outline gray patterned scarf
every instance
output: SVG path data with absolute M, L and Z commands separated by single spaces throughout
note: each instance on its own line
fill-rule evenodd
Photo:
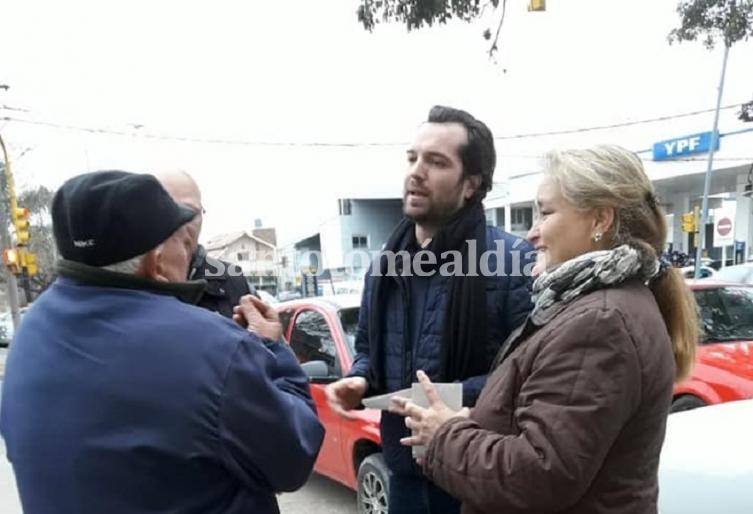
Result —
M 567 261 L 548 272 L 541 274 L 533 283 L 532 298 L 534 305 L 530 320 L 536 325 L 540 326 L 546 324 L 570 302 L 583 294 L 602 288 L 622 283 L 630 279 L 637 278 L 647 282 L 664 270 L 665 266 L 656 259 L 647 258 L 642 251 L 632 246 L 625 244 L 610 250 L 597 251 L 584 254 Z

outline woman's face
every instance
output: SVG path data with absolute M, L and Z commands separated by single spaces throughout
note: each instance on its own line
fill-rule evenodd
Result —
M 537 262 L 533 272 L 539 274 L 577 256 L 598 249 L 600 244 L 594 241 L 594 235 L 603 233 L 599 230 L 600 223 L 595 210 L 583 211 L 577 209 L 563 198 L 561 191 L 557 183 L 547 176 L 539 186 L 536 202 L 536 219 L 528 234 L 528 239 L 533 247 L 538 251 Z

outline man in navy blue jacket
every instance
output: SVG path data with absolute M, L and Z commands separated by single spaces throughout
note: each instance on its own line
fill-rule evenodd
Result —
M 397 391 L 411 386 L 419 369 L 425 371 L 433 381 L 463 383 L 463 405 L 471 407 L 475 404 L 497 351 L 509 334 L 524 321 L 531 308 L 529 286 L 534 251 L 525 241 L 487 225 L 482 200 L 491 188 L 496 159 L 493 137 L 487 126 L 463 110 L 434 106 L 407 153 L 408 171 L 404 184 L 404 218 L 391 235 L 381 255 L 373 261 L 366 277 L 355 346 L 357 353 L 349 376 L 327 387 L 327 399 L 333 411 L 345 417 L 367 396 Z M 459 512 L 459 502 L 426 480 L 412 458 L 410 449 L 400 444 L 400 439 L 409 435 L 404 418 L 385 410 L 380 421 L 384 459 L 391 472 L 389 487 L 389 514 L 439 514 Z
M 56 194 L 52 204 L 53 230 L 60 255 L 59 277 L 28 311 L 15 337 L 7 362 L 0 423 L 25 514 L 279 513 L 275 492 L 297 490 L 308 479 L 324 436 L 310 395 L 308 381 L 289 348 L 278 342 L 282 331 L 273 309 L 247 295 L 236 309 L 236 322 L 190 304 L 202 295 L 204 282 L 185 282 L 192 249 L 188 223 L 198 212 L 174 202 L 154 176 L 110 171 L 84 174 L 67 181 Z

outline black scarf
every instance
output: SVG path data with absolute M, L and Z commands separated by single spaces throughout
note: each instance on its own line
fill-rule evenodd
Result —
M 439 381 L 449 382 L 487 373 L 489 366 L 486 350 L 487 342 L 487 329 L 485 283 L 480 271 L 480 257 L 486 250 L 486 219 L 482 204 L 477 202 L 460 209 L 434 237 L 425 250 L 434 253 L 438 266 L 443 263 L 441 256 L 444 252 L 456 250 L 462 254 L 462 274 L 467 275 L 469 268 L 469 246 L 467 240 L 476 240 L 475 271 L 476 276 L 458 276 L 460 270 L 454 269 L 455 276 L 450 277 L 440 357 Z M 372 270 L 373 280 L 370 300 L 369 333 L 371 369 L 369 379 L 371 392 L 378 393 L 384 390 L 384 367 L 383 338 L 384 308 L 389 288 L 396 286 L 408 289 L 407 277 L 387 277 L 389 260 L 379 255 Z M 415 245 L 415 223 L 405 217 L 392 233 L 383 250 L 397 253 Z M 402 267 L 410 269 L 411 262 L 403 262 Z M 397 273 L 401 276 L 401 265 L 395 265 Z M 373 273 L 378 265 L 380 273 Z M 403 338 L 407 339 L 410 335 L 406 333 Z M 404 305 L 406 317 L 408 311 Z

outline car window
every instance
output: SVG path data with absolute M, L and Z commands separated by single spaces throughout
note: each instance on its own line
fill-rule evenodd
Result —
M 351 353 L 351 354 L 355 353 L 355 341 L 358 325 L 359 307 L 353 307 L 351 308 L 344 308 L 339 311 L 339 316 L 346 342 Z
M 709 343 L 753 339 L 753 288 L 733 287 L 722 287 L 724 288 L 700 289 L 695 291 L 695 297 L 699 308 L 704 334 L 704 342 Z
M 306 310 L 299 313 L 295 319 L 292 333 L 290 339 L 290 345 L 298 359 L 302 363 L 312 361 L 323 361 L 327 364 L 329 377 L 341 377 L 342 373 L 333 337 L 325 318 L 321 313 L 311 310 Z

